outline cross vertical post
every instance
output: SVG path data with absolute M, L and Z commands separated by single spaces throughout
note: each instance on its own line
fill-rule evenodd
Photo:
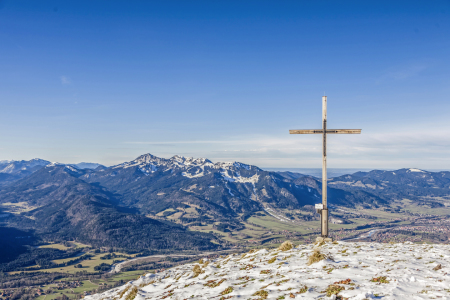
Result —
M 289 130 L 290 134 L 322 134 L 322 145 L 323 143 L 322 152 L 322 205 L 317 204 L 315 205 L 320 207 L 318 210 L 321 216 L 321 238 L 328 238 L 328 216 L 327 193 L 327 165 L 326 144 L 327 134 L 360 134 L 362 129 L 327 129 L 327 96 L 322 96 L 322 129 L 300 130 Z
M 321 237 L 328 237 L 328 218 L 327 195 L 327 165 L 326 144 L 326 140 L 327 134 L 326 136 L 327 126 L 327 97 L 323 95 L 322 100 L 322 112 L 323 134 L 323 142 L 322 140 L 323 145 L 322 172 L 322 203 L 323 207 L 321 211 Z

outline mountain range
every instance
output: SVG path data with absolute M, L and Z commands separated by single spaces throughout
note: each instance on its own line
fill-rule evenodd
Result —
M 0 186 L 7 185 L 27 176 L 31 174 L 45 166 L 51 165 L 52 163 L 46 160 L 36 158 L 28 161 L 24 160 L 19 161 L 9 160 L 4 160 L 0 161 Z M 95 169 L 99 167 L 104 167 L 103 165 L 95 163 L 90 163 L 82 162 L 75 164 L 66 164 L 77 169 Z
M 253 214 L 273 209 L 313 209 L 313 205 L 321 202 L 321 181 L 313 177 L 291 172 L 276 172 L 266 171 L 254 166 L 236 162 L 229 163 L 219 162 L 214 163 L 205 158 L 191 158 L 176 156 L 168 159 L 145 154 L 132 161 L 109 167 L 93 164 L 79 166 L 54 163 L 38 159 L 27 161 L 0 161 L 0 209 L 4 211 L 0 225 L 33 232 L 42 239 L 49 241 L 74 240 L 93 245 L 137 250 L 148 249 L 209 249 L 221 247 L 221 243 L 214 235 L 187 230 L 186 225 L 213 224 L 218 227 L 239 230 L 246 219 Z M 415 169 L 402 169 L 395 171 L 381 171 L 359 172 L 330 179 L 328 189 L 329 205 L 337 206 L 376 208 L 387 205 L 393 200 L 407 197 L 420 201 L 425 197 L 439 197 L 450 194 L 450 172 L 431 172 Z
M 426 197 L 441 197 L 449 195 L 450 183 L 450 171 L 431 172 L 413 168 L 409 169 L 401 169 L 393 171 L 374 170 L 369 172 L 357 172 L 353 174 L 336 177 L 329 180 L 330 185 L 337 188 L 349 190 L 363 190 L 387 199 L 401 199 L 406 198 L 416 200 Z

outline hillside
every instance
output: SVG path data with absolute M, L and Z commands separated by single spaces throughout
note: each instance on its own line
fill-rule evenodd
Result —
M 375 170 L 368 172 L 357 172 L 353 174 L 345 175 L 333 178 L 329 180 L 330 186 L 349 191 L 362 190 L 386 199 L 390 199 L 394 200 L 407 198 L 408 199 L 421 200 L 425 197 L 441 197 L 450 195 L 450 172 L 446 171 L 436 172 L 432 172 L 411 168 L 409 169 L 401 169 L 393 171 Z
M 183 265 L 155 274 L 148 274 L 117 288 L 85 298 L 94 300 L 105 299 L 221 299 L 286 299 L 290 298 L 309 299 L 423 299 L 449 298 L 450 294 L 450 287 L 449 245 L 433 245 L 406 243 L 394 244 L 334 242 L 320 246 L 311 245 L 301 245 L 289 251 L 273 250 L 269 251 L 264 249 L 256 252 L 239 255 L 232 255 L 201 263 Z M 314 247 L 330 258 L 308 265 L 308 258 L 314 251 Z
M 169 249 L 173 250 L 188 249 L 207 249 L 218 247 L 209 241 L 214 238 L 207 234 L 190 232 L 181 226 L 148 218 L 142 215 L 126 212 L 116 206 L 117 200 L 110 194 L 77 178 L 84 173 L 69 166 L 46 166 L 46 167 L 21 180 L 16 184 L 3 189 L 0 194 L 0 203 L 22 203 L 26 208 L 19 214 L 13 214 L 4 220 L 9 226 L 25 230 L 32 230 L 43 239 L 49 241 L 58 241 L 75 240 L 98 247 L 105 246 L 132 250 L 137 251 L 145 249 Z

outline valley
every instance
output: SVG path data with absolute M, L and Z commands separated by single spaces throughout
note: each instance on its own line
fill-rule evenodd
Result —
M 110 288 L 149 272 L 153 273 L 204 257 L 211 257 L 254 249 L 275 248 L 288 239 L 296 245 L 312 243 L 319 234 L 319 217 L 313 206 L 321 201 L 321 181 L 314 177 L 293 172 L 273 172 L 240 163 L 213 163 L 206 159 L 195 159 L 176 156 L 169 159 L 159 158 L 147 153 L 132 161 L 110 167 L 99 166 L 95 169 L 79 169 L 72 165 L 48 163 L 42 160 L 25 161 L 20 161 L 16 167 L 12 161 L 0 168 L 6 175 L 0 185 L 0 242 L 4 245 L 0 262 L 0 290 L 11 295 L 15 293 L 29 294 L 40 299 L 55 299 L 63 295 L 74 299 Z M 330 234 L 336 240 L 347 241 L 448 243 L 450 236 L 450 177 L 447 172 L 430 172 L 414 169 L 402 169 L 395 171 L 381 171 L 359 172 L 330 179 L 329 193 L 330 213 Z

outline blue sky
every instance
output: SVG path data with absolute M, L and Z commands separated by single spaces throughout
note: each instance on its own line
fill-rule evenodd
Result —
M 362 135 L 329 136 L 329 166 L 337 168 L 387 168 L 416 167 L 428 169 L 450 169 L 450 98 L 450 1 L 113 1 L 0 1 L 0 159 L 30 159 L 36 157 L 66 163 L 92 161 L 110 165 L 130 160 L 145 152 L 168 158 L 177 155 L 209 158 L 214 161 L 239 161 L 264 167 L 321 168 L 320 136 L 288 135 L 288 129 L 321 128 L 321 95 L 328 95 L 328 128 L 363 128 Z

